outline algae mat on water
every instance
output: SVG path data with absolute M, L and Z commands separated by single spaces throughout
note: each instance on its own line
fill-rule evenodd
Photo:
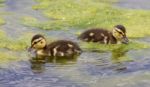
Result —
M 13 61 L 15 61 L 24 60 L 22 58 L 26 57 L 25 56 L 25 54 L 22 54 L 22 51 L 26 49 L 27 45 L 27 41 L 28 41 L 24 36 L 22 40 L 22 38 L 18 39 L 18 40 L 7 37 L 7 36 L 1 29 L 0 31 L 0 42 L 1 40 L 0 47 L 0 61 L 1 59 L 0 63 L 0 67 L 4 65 L 2 64 L 7 65 L 8 64 L 9 66 L 8 62 L 9 63 Z
M 72 27 L 78 29 L 85 29 L 93 27 L 102 27 L 110 29 L 115 25 L 118 24 L 122 24 L 126 26 L 127 28 L 127 35 L 132 38 L 143 37 L 149 35 L 150 35 L 150 28 L 149 30 L 150 24 L 149 26 L 150 22 L 150 11 L 142 10 L 131 10 L 119 8 L 117 8 L 114 6 L 113 5 L 114 2 L 117 2 L 117 0 L 34 0 L 38 2 L 38 4 L 34 6 L 33 5 L 33 9 L 38 10 L 40 10 L 44 16 L 48 18 L 49 20 L 45 22 L 41 22 L 39 21 L 35 18 L 30 17 L 27 19 L 28 18 L 23 18 L 23 22 L 25 25 L 37 27 L 37 28 L 49 30 L 50 29 L 63 29 Z M 35 21 L 32 23 L 27 23 L 30 19 Z
M 5 48 L 11 50 L 18 51 L 25 50 L 25 48 L 29 45 L 30 41 L 29 35 L 30 37 L 31 35 L 30 34 L 26 34 L 21 36 L 20 38 L 16 39 L 8 37 L 7 36 L 4 31 L 0 30 L 0 37 L 1 43 L 0 44 L 0 48 Z

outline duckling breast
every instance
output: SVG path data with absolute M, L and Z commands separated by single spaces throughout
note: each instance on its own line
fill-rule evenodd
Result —
M 54 56 L 63 56 L 76 55 L 81 53 L 81 50 L 79 46 L 75 43 L 70 41 L 64 40 L 61 40 L 53 42 L 47 46 L 48 51 L 50 51 L 51 55 Z
M 105 44 L 108 44 L 109 42 L 109 31 L 108 31 L 104 29 L 100 29 L 96 28 L 98 29 L 91 29 L 84 32 L 79 36 L 79 40 L 80 39 L 87 42 L 97 42 Z

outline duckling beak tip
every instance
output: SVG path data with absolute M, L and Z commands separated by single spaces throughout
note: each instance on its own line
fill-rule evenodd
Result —
M 125 37 L 122 42 L 124 44 L 128 44 L 129 42 L 128 38 L 126 37 Z
M 32 47 L 28 47 L 30 48 L 27 48 L 28 52 L 31 52 L 33 48 Z

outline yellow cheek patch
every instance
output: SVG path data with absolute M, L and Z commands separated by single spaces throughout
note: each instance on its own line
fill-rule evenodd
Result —
M 42 44 L 46 44 L 46 42 L 43 38 L 40 42 Z
M 120 34 L 118 34 L 117 37 L 119 39 L 121 39 L 123 36 Z
M 120 32 L 114 31 L 113 34 L 117 39 L 120 39 L 122 36 L 122 34 L 118 33 Z

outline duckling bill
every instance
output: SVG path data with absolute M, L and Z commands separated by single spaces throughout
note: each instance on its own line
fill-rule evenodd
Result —
M 64 56 L 77 55 L 81 53 L 82 52 L 80 48 L 77 43 L 71 41 L 65 40 L 58 40 L 51 43 L 47 44 L 45 37 L 39 34 L 35 35 L 32 37 L 30 50 L 33 49 L 35 50 L 37 55 L 52 56 L 59 56 L 57 57 L 62 56 Z
M 81 34 L 78 38 L 83 41 L 90 42 L 98 42 L 102 44 L 117 44 L 119 43 L 128 44 L 129 41 L 126 35 L 126 28 L 122 25 L 116 25 L 116 27 L 115 25 L 111 33 L 110 31 L 109 31 L 105 29 L 100 28 L 90 29 L 82 33 Z

